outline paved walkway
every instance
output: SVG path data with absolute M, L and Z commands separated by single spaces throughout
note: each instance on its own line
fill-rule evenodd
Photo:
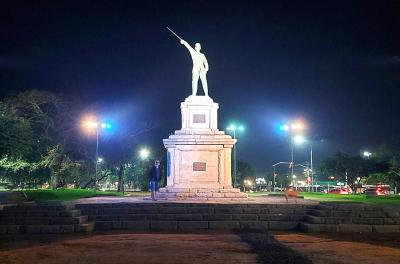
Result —
M 82 204 L 99 203 L 203 203 L 207 204 L 208 203 L 212 204 L 216 203 L 221 204 L 287 204 L 285 197 L 275 197 L 267 196 L 253 197 L 245 199 L 237 199 L 233 200 L 227 199 L 215 199 L 211 200 L 199 199 L 187 199 L 165 200 L 160 200 L 154 201 L 147 197 L 112 197 L 108 196 L 106 197 L 97 197 L 85 198 L 77 200 L 76 203 Z M 289 204 L 317 204 L 320 202 L 313 200 L 289 198 Z

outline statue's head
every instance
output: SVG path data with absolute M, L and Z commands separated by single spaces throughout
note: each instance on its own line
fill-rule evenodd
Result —
M 199 51 L 200 53 L 201 47 L 200 43 L 195 43 L 195 49 L 198 53 Z

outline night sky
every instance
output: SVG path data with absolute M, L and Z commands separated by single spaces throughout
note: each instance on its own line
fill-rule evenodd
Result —
M 372 150 L 381 143 L 399 144 L 400 121 L 400 1 L 160 1 L 0 1 L 0 79 L 1 97 L 23 90 L 40 89 L 68 93 L 100 106 L 99 114 L 115 116 L 120 124 L 150 120 L 159 125 L 141 138 L 140 142 L 162 148 L 162 139 L 180 127 L 180 104 L 191 92 L 191 73 L 192 63 L 189 53 L 164 27 L 169 26 L 191 44 L 199 41 L 211 67 L 207 75 L 210 95 L 219 105 L 219 129 L 225 129 L 231 120 L 237 120 L 246 126 L 246 131 L 238 136 L 238 159 L 253 163 L 259 171 L 269 170 L 272 163 L 290 160 L 290 148 L 287 138 L 279 134 L 278 128 L 281 123 L 294 118 L 302 118 L 308 122 L 308 136 L 313 139 L 316 163 L 337 150 L 357 154 L 364 149 Z M 308 159 L 308 147 L 297 147 L 294 159 L 299 162 Z

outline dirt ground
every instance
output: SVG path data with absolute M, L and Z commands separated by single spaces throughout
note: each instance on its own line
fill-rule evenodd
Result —
M 356 263 L 371 264 L 377 264 L 382 263 L 389 264 L 400 263 L 400 234 L 311 234 L 283 234 L 274 234 L 275 239 L 281 243 L 298 252 L 302 253 L 315 264 L 352 264 Z
M 215 263 L 269 263 L 273 264 L 282 263 L 347 264 L 361 263 L 365 264 L 394 263 L 400 263 L 400 235 L 393 234 L 313 234 L 286 232 L 264 233 L 238 233 L 222 232 L 180 233 L 176 234 L 166 233 L 142 233 L 110 232 L 85 235 L 65 235 L 61 236 L 47 235 L 12 237 L 0 239 L 0 263 L 12 264 L 35 263 L 59 264 L 76 263 L 116 264 L 123 263 L 192 263 L 196 264 Z
M 176 234 L 149 233 L 145 234 L 115 234 L 95 235 L 87 237 L 65 239 L 47 244 L 28 246 L 27 242 L 23 245 L 15 245 L 13 249 L 3 249 L 0 253 L 0 263 L 14 264 L 31 263 L 39 263 L 76 264 L 87 263 L 106 264 L 139 263 L 147 264 L 166 263 L 191 263 L 195 264 L 214 263 L 257 263 L 257 255 L 251 251 L 248 245 L 240 241 L 240 237 L 233 234 Z

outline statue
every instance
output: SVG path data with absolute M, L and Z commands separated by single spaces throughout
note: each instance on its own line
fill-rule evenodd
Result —
M 180 43 L 186 47 L 189 51 L 192 58 L 193 63 L 192 76 L 192 95 L 196 97 L 198 86 L 198 82 L 200 77 L 205 96 L 208 96 L 208 88 L 206 76 L 207 72 L 209 69 L 208 63 L 206 58 L 204 54 L 200 52 L 201 48 L 201 47 L 200 43 L 196 43 L 194 49 L 184 40 L 177 35 L 177 34 L 167 27 L 168 30 L 176 36 L 176 37 L 180 39 Z

